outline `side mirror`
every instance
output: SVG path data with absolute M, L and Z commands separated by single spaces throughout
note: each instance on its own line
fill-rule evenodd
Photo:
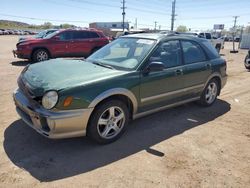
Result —
M 151 62 L 146 68 L 144 71 L 144 73 L 155 72 L 163 71 L 165 68 L 164 64 L 161 62 Z
M 58 41 L 59 39 L 60 41 L 60 36 L 56 35 L 58 36 L 54 36 L 53 39 Z

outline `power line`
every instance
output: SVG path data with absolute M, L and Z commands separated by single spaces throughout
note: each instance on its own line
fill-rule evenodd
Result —
M 46 0 L 47 2 L 53 4 L 61 6 L 71 7 L 72 8 L 79 9 L 91 12 L 96 11 L 96 9 L 92 9 L 84 7 L 77 5 L 79 6 L 75 6 L 70 4 L 59 2 L 52 0 Z M 105 14 L 110 14 L 110 12 L 106 11 L 108 12 L 101 10 L 99 10 L 97 11 Z
M 159 12 L 159 10 L 164 13 L 166 12 L 164 11 L 170 11 L 171 9 L 171 8 L 166 6 L 166 3 L 163 4 L 165 5 L 161 4 L 160 4 L 148 1 L 149 2 L 146 2 L 148 6 L 147 7 L 151 7 L 149 9 L 144 9 L 147 10 L 151 11 L 153 7 L 154 10 L 158 10 L 156 11 Z M 141 1 L 143 2 L 136 0 L 138 1 L 132 0 L 134 1 L 130 0 L 127 0 L 127 4 L 132 5 L 134 7 L 144 7 L 144 8 L 146 7 L 145 5 L 145 1 Z
M 1 14 L 0 12 L 0 15 L 10 17 L 17 18 L 21 18 L 33 20 L 46 21 L 62 22 L 65 22 L 63 23 L 68 22 L 83 23 L 89 23 L 88 21 L 72 20 L 60 20 L 54 19 L 42 18 L 32 17 L 28 17 L 15 15 L 5 14 Z
M 88 4 L 98 6 L 104 6 L 108 7 L 119 8 L 119 5 L 117 6 L 109 4 L 103 3 L 98 2 L 98 3 L 93 2 L 85 0 L 67 0 L 70 1 L 84 4 Z

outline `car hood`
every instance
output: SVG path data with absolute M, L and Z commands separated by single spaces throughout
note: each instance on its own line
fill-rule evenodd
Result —
M 29 45 L 35 43 L 40 43 L 41 41 L 45 41 L 45 39 L 39 38 L 27 38 L 23 39 L 19 39 L 18 43 L 15 45 L 17 46 L 21 44 L 24 45 Z
M 88 62 L 81 60 L 53 59 L 55 60 L 51 60 L 43 62 L 30 65 L 25 68 L 22 73 L 20 78 L 21 78 L 25 86 L 28 87 L 31 92 L 36 96 L 42 96 L 46 91 L 53 90 L 60 90 L 65 89 L 71 87 L 83 86 L 97 82 L 100 80 L 108 79 L 114 77 L 122 75 L 128 73 L 125 71 L 120 71 L 111 69 L 104 67 Z
M 24 41 L 36 39 L 36 37 L 34 36 L 23 36 L 19 37 L 19 42 L 22 41 Z

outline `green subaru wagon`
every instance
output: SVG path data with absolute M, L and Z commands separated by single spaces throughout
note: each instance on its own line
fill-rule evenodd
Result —
M 18 86 L 13 95 L 17 112 L 27 124 L 46 137 L 56 139 L 82 136 L 86 135 L 98 143 L 110 143 L 119 138 L 125 131 L 129 121 L 167 108 L 198 100 L 204 106 L 210 106 L 215 102 L 226 82 L 226 62 L 219 55 L 210 42 L 204 39 L 181 35 L 147 34 L 136 34 L 122 37 L 115 40 L 97 51 L 85 60 L 56 59 L 30 65 L 25 67 L 18 79 Z

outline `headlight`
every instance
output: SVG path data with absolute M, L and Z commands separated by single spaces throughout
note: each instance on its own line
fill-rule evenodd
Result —
M 52 109 L 56 104 L 58 100 L 58 95 L 56 91 L 50 91 L 46 93 L 45 93 L 42 99 L 42 104 L 44 108 L 48 109 Z

